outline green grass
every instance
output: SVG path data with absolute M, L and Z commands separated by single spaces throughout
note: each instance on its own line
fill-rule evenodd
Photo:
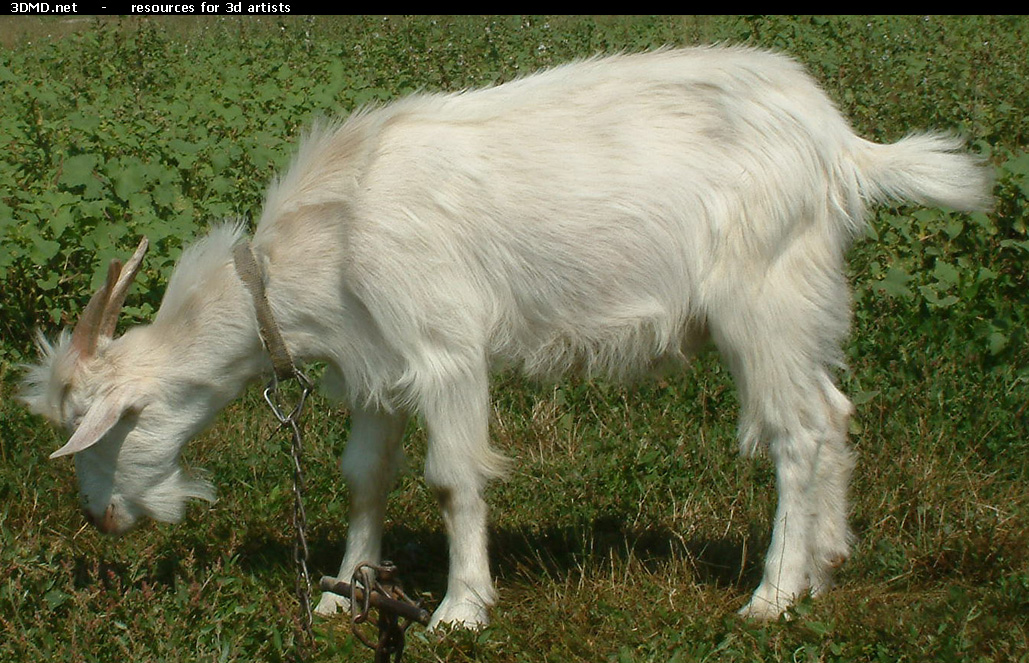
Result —
M 216 506 L 195 506 L 180 526 L 151 524 L 113 541 L 83 526 L 71 462 L 46 459 L 64 440 L 13 400 L 19 363 L 31 357 L 31 332 L 73 323 L 109 257 L 127 252 L 142 232 L 155 242 L 127 311 L 130 322 L 151 316 L 180 246 L 223 215 L 257 216 L 264 185 L 289 156 L 298 131 L 315 116 L 347 112 L 360 103 L 388 100 L 415 88 L 453 89 L 507 80 L 524 72 L 595 52 L 730 40 L 777 48 L 805 61 L 864 137 L 890 141 L 922 127 L 958 130 L 997 168 L 997 202 L 991 214 L 969 215 L 913 208 L 879 210 L 871 234 L 850 253 L 856 311 L 843 386 L 859 405 L 851 436 L 860 458 L 853 485 L 853 521 L 859 540 L 833 594 L 798 605 L 792 621 L 758 626 L 734 617 L 759 578 L 774 502 L 772 469 L 766 459 L 740 460 L 735 449 L 736 392 L 716 356 L 704 355 L 686 373 L 632 387 L 579 381 L 539 386 L 505 374 L 494 385 L 493 440 L 517 462 L 510 480 L 491 486 L 492 561 L 501 597 L 490 629 L 435 640 L 412 627 L 406 661 L 1029 661 L 1029 286 L 1026 282 L 1029 140 L 1029 20 L 1022 17 L 618 17 L 353 18 L 110 21 L 62 26 L 29 22 L 0 24 L 0 139 L 0 540 L 0 661 L 276 661 L 290 659 L 294 639 L 288 458 L 256 391 L 234 404 L 187 449 L 187 464 L 205 469 L 220 489 Z M 430 604 L 443 598 L 447 548 L 434 502 L 419 479 L 425 436 L 413 423 L 408 440 L 410 467 L 391 498 L 386 549 L 402 568 L 407 588 Z M 337 471 L 348 425 L 345 410 L 316 397 L 306 421 L 312 575 L 336 572 L 346 530 L 346 492 Z M 340 621 L 317 621 L 317 660 L 371 660 Z

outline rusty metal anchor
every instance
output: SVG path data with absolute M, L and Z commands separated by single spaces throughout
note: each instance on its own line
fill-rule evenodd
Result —
M 404 649 L 404 639 L 407 628 L 416 622 L 427 626 L 432 613 L 422 607 L 404 592 L 398 578 L 396 566 L 389 561 L 378 565 L 363 563 L 357 566 L 350 583 L 328 576 L 321 577 L 319 589 L 350 597 L 352 631 L 356 638 L 375 652 L 374 663 L 399 663 Z M 359 625 L 367 622 L 372 608 L 377 610 L 378 638 L 374 642 Z

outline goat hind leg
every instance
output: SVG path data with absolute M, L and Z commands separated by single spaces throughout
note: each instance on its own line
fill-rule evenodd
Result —
M 742 616 L 764 621 L 775 619 L 789 608 L 809 587 L 810 575 L 810 556 L 807 544 L 813 522 L 807 489 L 813 476 L 813 465 L 810 452 L 813 441 L 802 436 L 784 434 L 771 442 L 771 453 L 775 462 L 779 500 L 774 518 L 772 538 L 765 559 L 763 578 L 748 604 L 739 611 Z
M 774 462 L 779 499 L 762 581 L 748 604 L 740 612 L 745 616 L 764 620 L 776 618 L 810 588 L 820 591 L 830 583 L 831 563 L 847 538 L 845 493 L 850 459 L 845 444 L 845 421 L 851 405 L 835 387 L 828 369 L 839 361 L 838 343 L 846 331 L 847 296 L 844 282 L 836 277 L 816 274 L 805 276 L 781 269 L 769 275 L 767 284 L 758 289 L 733 291 L 711 311 L 712 335 L 731 367 L 741 395 L 740 443 L 745 454 L 766 445 Z M 795 261 L 784 260 L 783 265 L 796 267 Z
M 816 461 L 815 476 L 810 498 L 814 509 L 811 533 L 809 539 L 809 580 L 811 595 L 818 596 L 832 588 L 832 573 L 849 555 L 852 536 L 848 523 L 848 505 L 847 494 L 849 481 L 855 463 L 854 454 L 847 445 L 848 421 L 853 412 L 852 404 L 827 378 L 823 383 L 823 397 L 826 405 L 827 417 L 825 432 Z
M 763 578 L 752 599 L 741 611 L 743 615 L 762 620 L 775 619 L 805 592 L 810 591 L 812 595 L 822 594 L 832 586 L 832 571 L 847 557 L 851 535 L 847 522 L 847 486 L 853 464 L 853 457 L 846 444 L 846 428 L 851 406 L 824 371 L 816 373 L 820 378 L 800 393 L 808 393 L 811 397 L 794 411 L 801 415 L 783 419 L 792 423 L 771 438 L 769 446 L 776 468 L 779 502 L 775 517 L 772 539 L 766 558 Z

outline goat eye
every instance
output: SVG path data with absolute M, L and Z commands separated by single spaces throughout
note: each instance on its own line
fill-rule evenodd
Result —
M 72 433 L 79 428 L 83 418 L 83 415 L 78 413 L 72 413 L 66 420 L 66 427 L 70 433 Z

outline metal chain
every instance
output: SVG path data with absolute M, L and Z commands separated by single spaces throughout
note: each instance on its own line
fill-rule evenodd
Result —
M 399 663 L 403 654 L 406 629 L 413 623 L 429 624 L 430 614 L 404 592 L 397 576 L 397 569 L 391 562 L 383 562 L 380 566 L 362 562 L 356 569 L 350 585 L 326 577 L 321 580 L 321 589 L 346 595 L 350 598 L 352 627 L 354 634 L 360 641 L 375 651 L 375 663 Z M 295 534 L 294 557 L 296 568 L 296 595 L 298 599 L 300 627 L 296 650 L 296 659 L 301 662 L 306 660 L 314 645 L 313 622 L 310 593 L 310 580 L 307 562 L 309 555 L 306 533 L 307 523 L 303 500 L 305 481 L 302 464 L 303 448 L 300 419 L 307 398 L 312 390 L 311 380 L 298 369 L 294 369 L 294 375 L 302 390 L 294 406 L 288 412 L 277 399 L 279 395 L 279 379 L 273 378 L 264 391 L 264 398 L 282 428 L 286 428 L 291 435 L 291 458 L 293 466 L 293 489 L 294 499 L 293 522 Z M 357 627 L 368 619 L 372 605 L 378 608 L 378 642 L 373 642 Z M 400 624 L 401 616 L 406 620 Z
M 295 535 L 294 550 L 294 560 L 297 571 L 295 589 L 299 604 L 300 629 L 297 646 L 297 661 L 304 661 L 314 645 L 313 624 L 310 591 L 310 580 L 307 564 L 309 553 L 306 534 L 307 523 L 303 500 L 305 489 L 305 480 L 302 466 L 303 446 L 299 422 L 302 411 L 313 385 L 310 380 L 300 369 L 294 369 L 294 376 L 301 387 L 301 393 L 293 408 L 287 412 L 276 399 L 279 394 L 279 382 L 277 378 L 273 378 L 264 391 L 264 398 L 282 428 L 287 428 L 291 435 L 291 458 L 293 466 L 293 492 L 294 498 L 293 523 Z

